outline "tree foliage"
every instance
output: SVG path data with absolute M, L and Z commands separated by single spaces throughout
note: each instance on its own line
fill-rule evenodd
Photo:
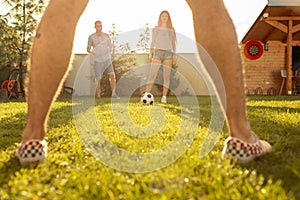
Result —
M 33 36 L 39 19 L 44 7 L 44 0 L 3 0 L 3 4 L 7 7 L 9 11 L 5 14 L 0 16 L 0 67 L 26 67 L 26 62 L 29 57 L 29 52 L 31 48 L 32 44 L 32 36 Z
M 141 80 L 144 80 L 148 78 L 143 75 L 131 75 L 130 73 L 125 76 L 123 75 L 125 74 L 137 66 L 137 54 L 146 54 L 146 58 L 149 52 L 150 48 L 149 49 L 150 43 L 150 30 L 148 22 L 143 27 L 136 43 L 132 50 L 132 43 L 126 42 L 119 42 L 119 36 L 121 32 L 117 30 L 116 24 L 112 24 L 112 29 L 108 31 L 112 41 L 113 50 L 112 51 L 113 65 L 117 81 L 122 78 L 125 79 L 128 85 L 135 85 L 140 82 L 145 82 Z M 110 96 L 111 93 L 107 76 L 103 76 L 103 78 L 101 81 L 101 96 Z M 170 88 L 171 90 L 175 90 L 179 84 L 179 78 L 174 75 L 178 67 L 176 64 L 172 66 L 173 69 L 171 73 Z M 163 72 L 161 67 L 158 73 L 156 79 L 156 83 L 163 83 Z M 162 92 L 163 88 L 161 84 L 155 84 L 155 86 L 159 92 Z M 139 87 L 132 95 L 140 95 Z M 117 86 L 117 92 L 121 95 L 123 95 L 123 91 L 119 91 Z M 145 59 L 145 63 L 151 62 L 147 59 Z
M 150 51 L 149 45 L 150 37 L 150 30 L 149 25 L 147 22 L 145 26 L 143 30 L 142 28 L 142 31 L 139 36 L 139 39 L 137 43 L 138 50 L 142 52 L 140 53 L 149 53 Z

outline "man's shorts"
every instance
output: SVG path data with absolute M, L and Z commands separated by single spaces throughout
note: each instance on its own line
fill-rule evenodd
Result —
M 101 79 L 102 75 L 105 74 L 113 74 L 115 73 L 113 68 L 112 63 L 109 59 L 108 61 L 100 62 L 96 62 L 95 60 L 94 64 L 94 68 L 95 78 L 97 79 Z
M 165 60 L 173 60 L 173 52 L 169 50 L 157 49 L 154 50 L 153 59 L 162 61 L 163 62 Z

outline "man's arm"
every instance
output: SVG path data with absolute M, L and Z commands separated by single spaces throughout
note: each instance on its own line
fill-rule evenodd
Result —
M 93 43 L 92 40 L 91 36 L 88 37 L 87 51 L 89 53 L 93 53 L 92 46 Z

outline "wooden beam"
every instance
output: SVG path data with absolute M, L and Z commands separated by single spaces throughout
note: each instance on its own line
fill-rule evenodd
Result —
M 293 40 L 293 46 L 300 46 L 300 40 Z
M 279 17 L 273 17 L 261 18 L 261 20 L 278 29 L 285 33 L 287 33 L 286 44 L 286 55 L 287 53 L 286 60 L 286 70 L 287 74 L 286 79 L 286 91 L 287 95 L 292 95 L 293 80 L 292 61 L 292 55 L 293 37 L 293 33 L 300 31 L 300 24 L 293 26 L 293 22 L 295 21 L 299 21 L 300 20 L 300 16 L 283 16 Z M 287 26 L 280 22 L 278 21 L 288 21 L 288 26 Z
M 292 33 L 296 33 L 296 32 L 300 31 L 300 24 L 293 26 L 293 28 Z
M 280 30 L 285 33 L 288 33 L 288 27 L 285 25 L 277 21 L 265 21 L 265 22 L 274 27 Z
M 275 28 L 274 27 L 267 33 L 269 34 L 265 34 L 267 35 L 260 41 L 263 43 L 267 43 L 269 40 L 270 35 L 272 34 Z
M 296 20 L 300 20 L 300 16 L 269 16 L 271 17 L 263 18 L 260 20 L 269 21 L 283 21 Z
M 292 77 L 293 73 L 292 68 L 292 46 L 293 40 L 292 36 L 294 34 L 292 33 L 293 27 L 293 22 L 294 21 L 290 20 L 288 22 L 288 26 L 287 43 L 287 55 L 286 60 L 287 58 L 286 67 L 287 74 L 286 81 L 286 91 L 288 95 L 292 95 Z
M 300 40 L 293 40 L 292 46 L 300 46 Z M 287 46 L 286 42 L 282 44 L 282 45 L 286 47 Z

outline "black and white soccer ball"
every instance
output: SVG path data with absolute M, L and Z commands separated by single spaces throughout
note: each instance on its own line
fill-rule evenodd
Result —
M 141 103 L 145 105 L 152 105 L 154 102 L 154 98 L 153 94 L 152 94 L 148 92 L 144 92 L 141 97 Z

